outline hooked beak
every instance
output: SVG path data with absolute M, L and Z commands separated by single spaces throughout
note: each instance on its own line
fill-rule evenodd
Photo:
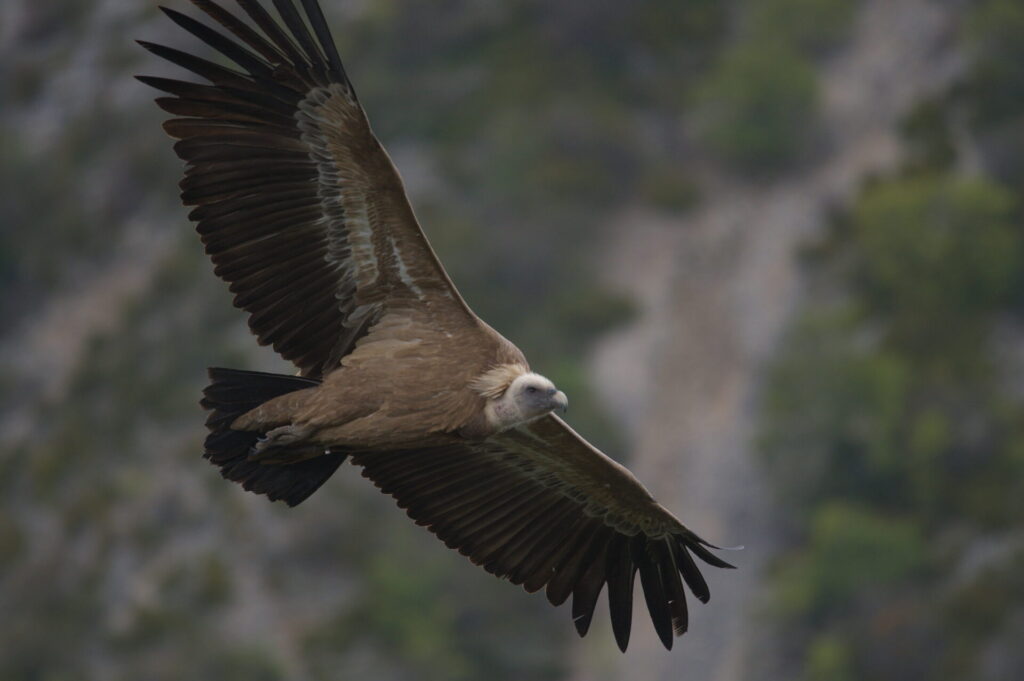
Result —
M 554 409 L 562 413 L 566 413 L 568 408 L 568 399 L 564 392 L 558 391 L 552 397 L 552 401 L 554 405 Z

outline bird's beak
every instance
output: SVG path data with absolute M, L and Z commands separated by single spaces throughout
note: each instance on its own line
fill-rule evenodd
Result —
M 564 392 L 558 391 L 552 398 L 556 410 L 562 413 L 566 413 L 568 408 L 568 399 Z

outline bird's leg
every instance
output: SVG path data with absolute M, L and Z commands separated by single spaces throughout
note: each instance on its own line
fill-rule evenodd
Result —
M 295 463 L 324 454 L 325 450 L 324 446 L 309 441 L 309 437 L 313 434 L 314 429 L 307 426 L 286 425 L 270 430 L 256 442 L 249 454 L 248 459 L 262 463 Z

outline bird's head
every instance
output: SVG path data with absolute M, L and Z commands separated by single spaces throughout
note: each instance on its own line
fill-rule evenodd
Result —
M 567 396 L 557 389 L 550 380 L 538 374 L 530 372 L 525 366 L 518 364 L 503 364 L 492 368 L 474 380 L 472 386 L 486 401 L 485 411 L 488 428 L 493 432 L 500 432 L 531 421 L 554 411 L 566 411 L 568 404 Z
M 566 412 L 568 405 L 568 401 L 564 392 L 558 390 L 552 381 L 536 373 L 527 372 L 514 379 L 506 391 L 505 398 L 513 401 L 517 407 L 523 421 L 530 420 L 554 411 Z

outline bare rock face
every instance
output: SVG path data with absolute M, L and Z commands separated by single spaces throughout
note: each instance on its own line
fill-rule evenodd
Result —
M 956 12 L 952 7 L 924 0 L 868 0 L 861 5 L 852 38 L 843 50 L 821 65 L 822 114 L 827 150 L 802 169 L 761 185 L 738 181 L 711 170 L 703 173 L 704 201 L 696 212 L 675 220 L 638 209 L 621 215 L 610 231 L 604 266 L 613 285 L 635 297 L 642 312 L 634 324 L 602 341 L 593 356 L 594 380 L 611 412 L 620 414 L 633 446 L 631 466 L 663 504 L 710 541 L 746 548 L 726 557 L 740 568 L 737 572 L 710 571 L 711 604 L 691 608 L 691 629 L 671 654 L 661 651 L 647 621 L 638 616 L 636 636 L 627 656 L 611 658 L 598 649 L 602 635 L 580 644 L 574 679 L 675 679 L 692 677 L 720 681 L 785 677 L 773 645 L 758 625 L 766 570 L 777 543 L 778 530 L 773 522 L 773 501 L 759 471 L 753 439 L 757 423 L 759 386 L 779 338 L 802 298 L 798 250 L 824 228 L 829 207 L 849 199 L 866 176 L 892 168 L 901 156 L 895 125 L 914 103 L 948 85 L 962 62 L 949 43 Z

